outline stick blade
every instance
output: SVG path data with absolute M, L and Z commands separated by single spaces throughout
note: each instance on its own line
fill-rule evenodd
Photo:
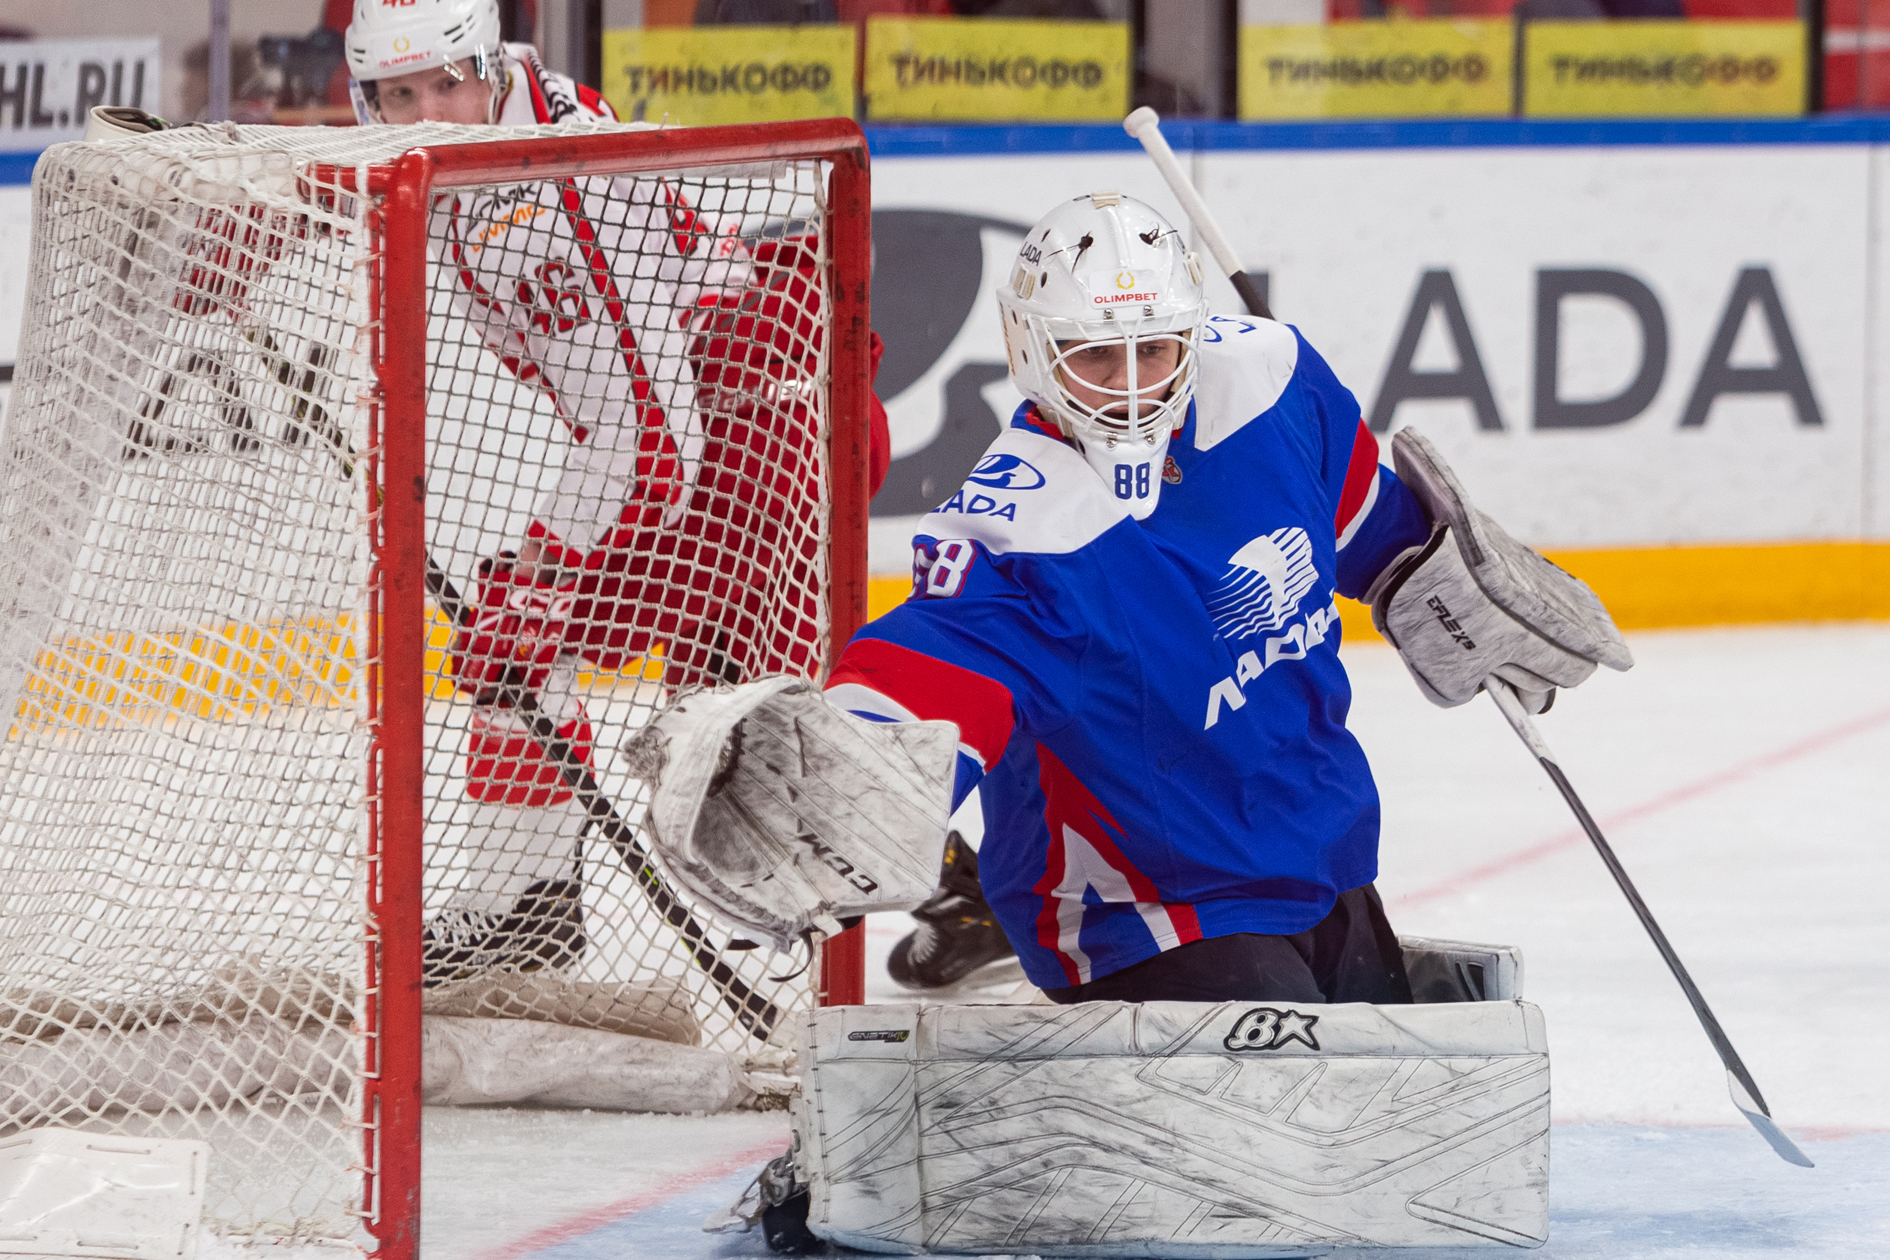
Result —
M 1760 1107 L 1751 1097 L 1731 1071 L 1727 1071 L 1729 1091 L 1735 1105 L 1781 1158 L 1795 1165 L 1808 1168 L 1816 1166 Z

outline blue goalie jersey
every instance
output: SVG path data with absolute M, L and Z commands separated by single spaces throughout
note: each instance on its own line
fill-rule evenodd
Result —
M 1156 511 L 1138 523 L 1127 510 L 1137 486 L 1110 486 L 1027 403 L 985 454 L 960 491 L 922 520 L 915 542 L 915 589 L 909 601 L 858 632 L 829 682 L 830 700 L 875 720 L 948 719 L 960 726 L 959 799 L 980 784 L 986 827 L 979 868 L 986 895 L 1034 984 L 1050 989 L 1085 983 L 1192 940 L 1241 932 L 1296 933 L 1317 924 L 1341 893 L 1375 878 L 1379 803 L 1364 753 L 1344 725 L 1350 701 L 1334 595 L 1360 596 L 1394 556 L 1426 539 L 1429 528 L 1412 494 L 1382 465 L 1356 401 L 1295 329 L 1270 321 L 1216 316 L 1206 324 L 1193 403 L 1171 446 Z

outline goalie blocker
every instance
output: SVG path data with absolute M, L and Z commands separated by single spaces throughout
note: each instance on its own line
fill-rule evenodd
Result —
M 1600 663 L 1621 672 L 1633 665 L 1629 649 L 1600 601 L 1586 585 L 1514 539 L 1472 505 L 1453 472 L 1423 434 L 1406 427 L 1391 442 L 1396 474 L 1419 498 L 1434 531 L 1426 543 L 1391 563 L 1366 596 L 1376 628 L 1393 644 L 1424 695 L 1438 706 L 1453 707 L 1472 700 L 1492 674 L 1515 686 L 1532 714 L 1548 708 L 1556 687 L 1572 687 L 1586 680 Z

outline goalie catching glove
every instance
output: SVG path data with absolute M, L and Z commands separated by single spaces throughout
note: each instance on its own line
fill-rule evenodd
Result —
M 778 675 L 750 684 L 686 695 L 633 736 L 624 749 L 635 775 L 654 785 L 647 821 L 655 856 L 674 882 L 733 924 L 781 949 L 811 932 L 834 935 L 842 919 L 875 911 L 911 909 L 932 893 L 948 825 L 958 737 L 949 722 L 874 723 L 833 708 L 811 682 Z
M 1426 438 L 1407 427 L 1392 442 L 1395 471 L 1421 502 L 1434 530 L 1427 544 L 1393 561 L 1367 594 L 1375 626 L 1396 648 L 1426 697 L 1439 706 L 1453 707 L 1471 700 L 1493 674 L 1517 688 L 1530 712 L 1541 712 L 1551 702 L 1554 688 L 1579 685 L 1601 664 L 1623 672 L 1632 665 L 1631 653 L 1601 602 L 1585 584 L 1513 539 L 1469 502 L 1454 474 Z

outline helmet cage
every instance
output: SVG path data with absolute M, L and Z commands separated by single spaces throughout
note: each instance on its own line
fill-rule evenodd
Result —
M 1154 446 L 1163 434 L 1184 424 L 1196 377 L 1198 335 L 1208 313 L 1205 300 L 1195 309 L 1153 317 L 1077 321 L 1022 311 L 1013 314 L 1023 333 L 1019 348 L 1024 359 L 1037 358 L 1043 369 L 1035 375 L 1041 389 L 1052 397 L 1037 399 L 1070 434 L 1084 444 L 1110 449 L 1137 441 Z M 1071 358 L 1084 348 L 1111 343 L 1123 345 L 1127 360 L 1126 383 L 1122 389 L 1099 385 L 1086 379 Z M 1157 380 L 1142 380 L 1141 346 L 1166 340 L 1181 347 L 1174 368 Z M 1069 388 L 1068 377 L 1075 376 L 1089 392 L 1102 394 L 1106 400 L 1096 406 L 1079 399 Z
M 1171 431 L 1184 421 L 1187 401 L 1192 395 L 1196 363 L 1193 329 L 1130 334 L 1101 339 L 1052 341 L 1046 347 L 1049 372 L 1057 397 L 1056 412 L 1086 442 L 1099 441 L 1107 448 L 1139 439 L 1153 446 L 1164 431 Z M 1100 345 L 1122 345 L 1126 359 L 1125 384 L 1119 389 L 1088 380 L 1073 359 L 1079 353 Z M 1156 380 L 1144 380 L 1141 350 L 1149 344 L 1172 342 L 1179 348 L 1174 367 Z M 1097 406 L 1078 398 L 1068 383 L 1073 376 L 1092 394 L 1101 394 L 1106 401 Z

